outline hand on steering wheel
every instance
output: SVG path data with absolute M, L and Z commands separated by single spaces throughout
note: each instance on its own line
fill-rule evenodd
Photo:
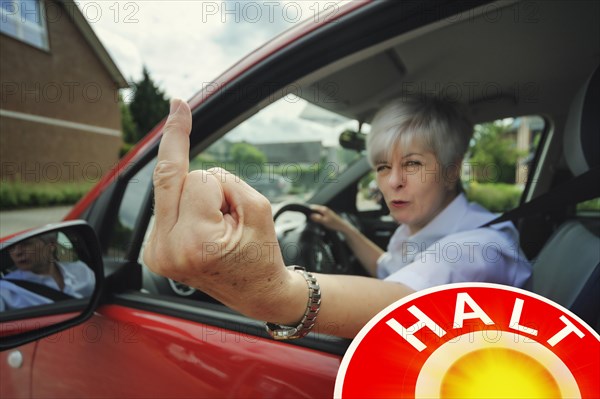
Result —
M 311 220 L 321 224 L 325 227 L 331 230 L 338 231 L 343 233 L 352 227 L 349 222 L 340 217 L 336 212 L 325 206 L 319 205 L 311 205 L 310 207 L 313 212 L 310 216 Z
M 299 245 L 298 258 L 298 263 L 305 267 L 310 271 L 322 273 L 337 274 L 346 274 L 350 273 L 350 261 L 345 245 L 340 238 L 335 230 L 315 221 L 314 217 L 321 216 L 318 206 L 295 203 L 291 203 L 283 206 L 274 214 L 274 222 L 283 212 L 293 211 L 303 213 L 307 218 L 307 228 L 302 232 Z M 335 214 L 343 223 L 347 223 L 345 221 Z M 327 209 L 326 207 L 319 207 Z

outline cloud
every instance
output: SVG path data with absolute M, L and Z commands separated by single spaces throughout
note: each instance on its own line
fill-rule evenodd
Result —
M 139 80 L 144 64 L 156 83 L 169 97 L 190 98 L 203 87 L 209 84 L 230 66 L 271 38 L 291 27 L 301 19 L 312 18 L 319 3 L 315 1 L 217 1 L 157 1 L 115 2 L 85 0 L 77 4 L 127 80 Z M 231 138 L 253 142 L 323 140 L 325 145 L 332 145 L 341 131 L 339 127 L 333 128 L 299 118 L 305 103 L 303 99 L 296 102 L 284 99 L 254 116 L 233 131 Z
M 346 128 L 357 128 L 353 121 L 346 121 L 335 126 L 331 126 L 305 119 L 301 117 L 302 112 L 308 103 L 304 100 L 291 96 L 281 99 L 264 109 L 232 130 L 228 135 L 228 140 L 235 141 L 244 141 L 252 143 L 287 142 L 297 142 L 320 141 L 325 146 L 337 146 L 339 134 Z
M 214 15 L 207 16 L 207 18 L 216 18 L 227 27 L 215 39 L 216 43 L 220 44 L 228 54 L 240 56 L 240 52 L 246 52 L 259 46 L 294 25 L 299 19 L 295 17 L 291 18 L 287 17 L 285 3 L 270 1 L 265 2 L 249 1 L 237 1 L 230 0 L 219 3 Z M 301 10 L 295 14 L 302 16 Z
M 118 33 L 98 26 L 96 32 L 98 36 L 103 38 L 103 41 L 112 44 L 109 46 L 105 46 L 112 59 L 114 60 L 127 81 L 138 80 L 141 76 L 141 70 L 137 67 L 142 64 L 142 55 L 132 41 Z
M 115 62 L 126 78 L 139 79 L 144 64 L 153 78 L 166 93 L 168 97 L 190 98 L 205 84 L 212 81 L 235 62 L 279 33 L 292 26 L 297 21 L 293 10 L 299 9 L 302 2 L 206 1 L 162 1 L 106 2 L 86 0 L 78 3 L 80 9 Z M 300 11 L 299 15 L 303 17 L 309 13 Z

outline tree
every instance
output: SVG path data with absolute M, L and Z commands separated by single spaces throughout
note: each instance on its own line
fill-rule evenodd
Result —
M 484 183 L 515 183 L 515 175 L 517 164 L 517 160 L 520 154 L 516 147 L 515 139 L 509 133 L 509 126 L 501 121 L 494 121 L 494 122 L 477 125 L 475 129 L 474 140 L 470 146 L 468 163 L 469 167 L 474 173 L 474 177 L 476 181 Z
M 257 148 L 251 144 L 242 142 L 233 144 L 231 148 L 231 159 L 234 163 L 238 173 L 243 175 L 261 172 L 267 160 L 266 155 Z M 251 164 L 251 168 L 247 167 Z
M 137 128 L 128 105 L 124 102 L 121 94 L 119 94 L 119 104 L 121 115 L 121 124 L 123 141 L 126 143 L 135 143 L 137 135 Z
M 143 137 L 159 122 L 168 114 L 169 108 L 169 102 L 165 97 L 164 92 L 160 90 L 151 78 L 147 69 L 144 66 L 142 79 L 138 82 L 134 82 L 134 93 L 132 101 L 129 107 L 135 123 L 137 127 L 136 135 L 133 142 L 137 142 Z

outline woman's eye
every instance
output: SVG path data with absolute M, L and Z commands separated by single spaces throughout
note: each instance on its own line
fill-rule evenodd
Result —
M 421 166 L 421 162 L 412 160 L 410 161 L 406 161 L 404 164 L 404 166 L 409 167 L 414 167 Z
M 388 166 L 386 165 L 378 165 L 376 168 L 376 172 L 380 172 L 388 168 Z

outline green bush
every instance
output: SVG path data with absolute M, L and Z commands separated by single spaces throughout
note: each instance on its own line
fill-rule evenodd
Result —
M 4 210 L 31 207 L 41 207 L 59 205 L 68 205 L 76 203 L 81 197 L 89 191 L 94 184 L 93 182 L 77 183 L 41 183 L 37 184 L 14 182 L 2 182 L 0 185 L 0 209 Z
M 589 200 L 578 204 L 576 210 L 577 208 L 577 212 L 589 212 L 596 213 L 600 212 L 600 198 L 594 198 L 596 199 Z
M 135 145 L 136 144 L 127 143 L 123 143 L 121 149 L 120 147 L 119 156 L 121 158 L 129 152 Z
M 522 188 L 513 184 L 497 183 L 485 183 L 471 182 L 466 190 L 467 198 L 471 201 L 478 203 L 492 212 L 504 212 L 518 206 L 522 193 Z

